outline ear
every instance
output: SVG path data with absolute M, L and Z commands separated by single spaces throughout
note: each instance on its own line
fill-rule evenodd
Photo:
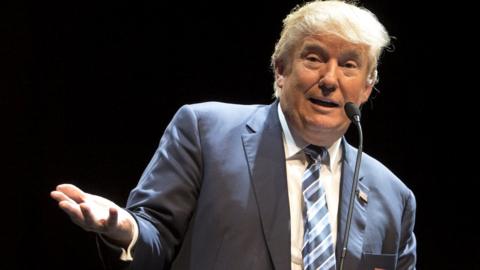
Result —
M 285 69 L 282 61 L 277 61 L 275 64 L 275 83 L 278 88 L 283 88 L 284 84 L 284 79 L 285 79 L 284 75 Z
M 360 94 L 360 99 L 361 103 L 359 104 L 362 104 L 366 102 L 371 94 L 376 81 L 377 74 L 377 70 L 375 68 L 372 74 L 371 72 L 367 77 L 366 81 L 365 82 L 365 87 Z
M 374 84 L 370 83 L 367 82 L 364 89 L 362 91 L 360 95 L 360 104 L 362 104 L 366 102 L 371 94 L 373 89 Z

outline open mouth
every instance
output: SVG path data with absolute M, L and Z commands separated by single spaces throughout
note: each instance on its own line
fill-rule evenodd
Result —
M 311 98 L 309 98 L 309 101 L 315 104 L 322 106 L 334 108 L 332 107 L 339 107 L 339 104 L 333 102 L 327 101 Z

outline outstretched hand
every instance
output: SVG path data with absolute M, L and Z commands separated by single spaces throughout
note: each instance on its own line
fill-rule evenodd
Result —
M 62 184 L 57 186 L 56 190 L 51 192 L 51 197 L 59 202 L 59 207 L 66 212 L 74 223 L 86 230 L 102 234 L 114 243 L 126 248 L 132 240 L 134 219 L 129 213 L 111 201 L 105 198 L 84 192 L 76 186 L 69 184 Z

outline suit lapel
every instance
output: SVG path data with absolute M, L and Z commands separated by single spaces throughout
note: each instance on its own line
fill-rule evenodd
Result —
M 273 264 L 275 269 L 290 269 L 291 265 L 290 232 L 290 219 L 288 193 L 286 178 L 285 157 L 282 138 L 282 132 L 277 110 L 278 103 L 276 102 L 265 108 L 260 109 L 250 120 L 247 124 L 248 132 L 242 136 L 244 148 L 249 167 L 252 184 L 257 202 L 264 235 Z
M 362 183 L 363 177 L 362 171 L 360 168 L 359 176 L 359 180 L 357 188 L 358 192 L 355 197 L 351 227 L 350 230 L 348 246 L 344 264 L 347 269 L 355 269 L 359 264 L 359 260 L 362 255 L 362 250 L 366 221 L 366 208 L 368 201 L 368 196 L 369 188 Z M 352 191 L 352 186 L 357 150 L 350 146 L 343 138 L 343 167 L 340 194 L 340 202 L 338 216 L 338 229 L 336 249 L 337 262 L 339 262 L 341 253 L 344 243 L 344 234 L 345 232 L 350 198 Z

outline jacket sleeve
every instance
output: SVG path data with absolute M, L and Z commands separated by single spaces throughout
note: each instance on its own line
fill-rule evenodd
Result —
M 126 208 L 133 216 L 137 222 L 139 231 L 138 239 L 133 249 L 133 260 L 129 264 L 128 269 L 156 270 L 163 269 L 169 269 L 171 262 L 178 250 L 183 238 L 195 207 L 201 183 L 202 167 L 202 160 L 200 138 L 197 116 L 190 106 L 182 106 L 166 129 L 160 141 L 159 146 L 149 164 L 145 170 L 136 188 L 131 191 Z M 122 268 L 126 264 L 117 257 L 117 264 L 113 268 Z
M 399 250 L 398 255 L 398 260 L 397 269 L 402 270 L 416 270 L 416 239 L 413 230 L 414 230 L 416 207 L 416 201 L 413 193 L 409 190 L 409 195 L 406 200 L 406 203 L 402 219 L 402 227 Z

